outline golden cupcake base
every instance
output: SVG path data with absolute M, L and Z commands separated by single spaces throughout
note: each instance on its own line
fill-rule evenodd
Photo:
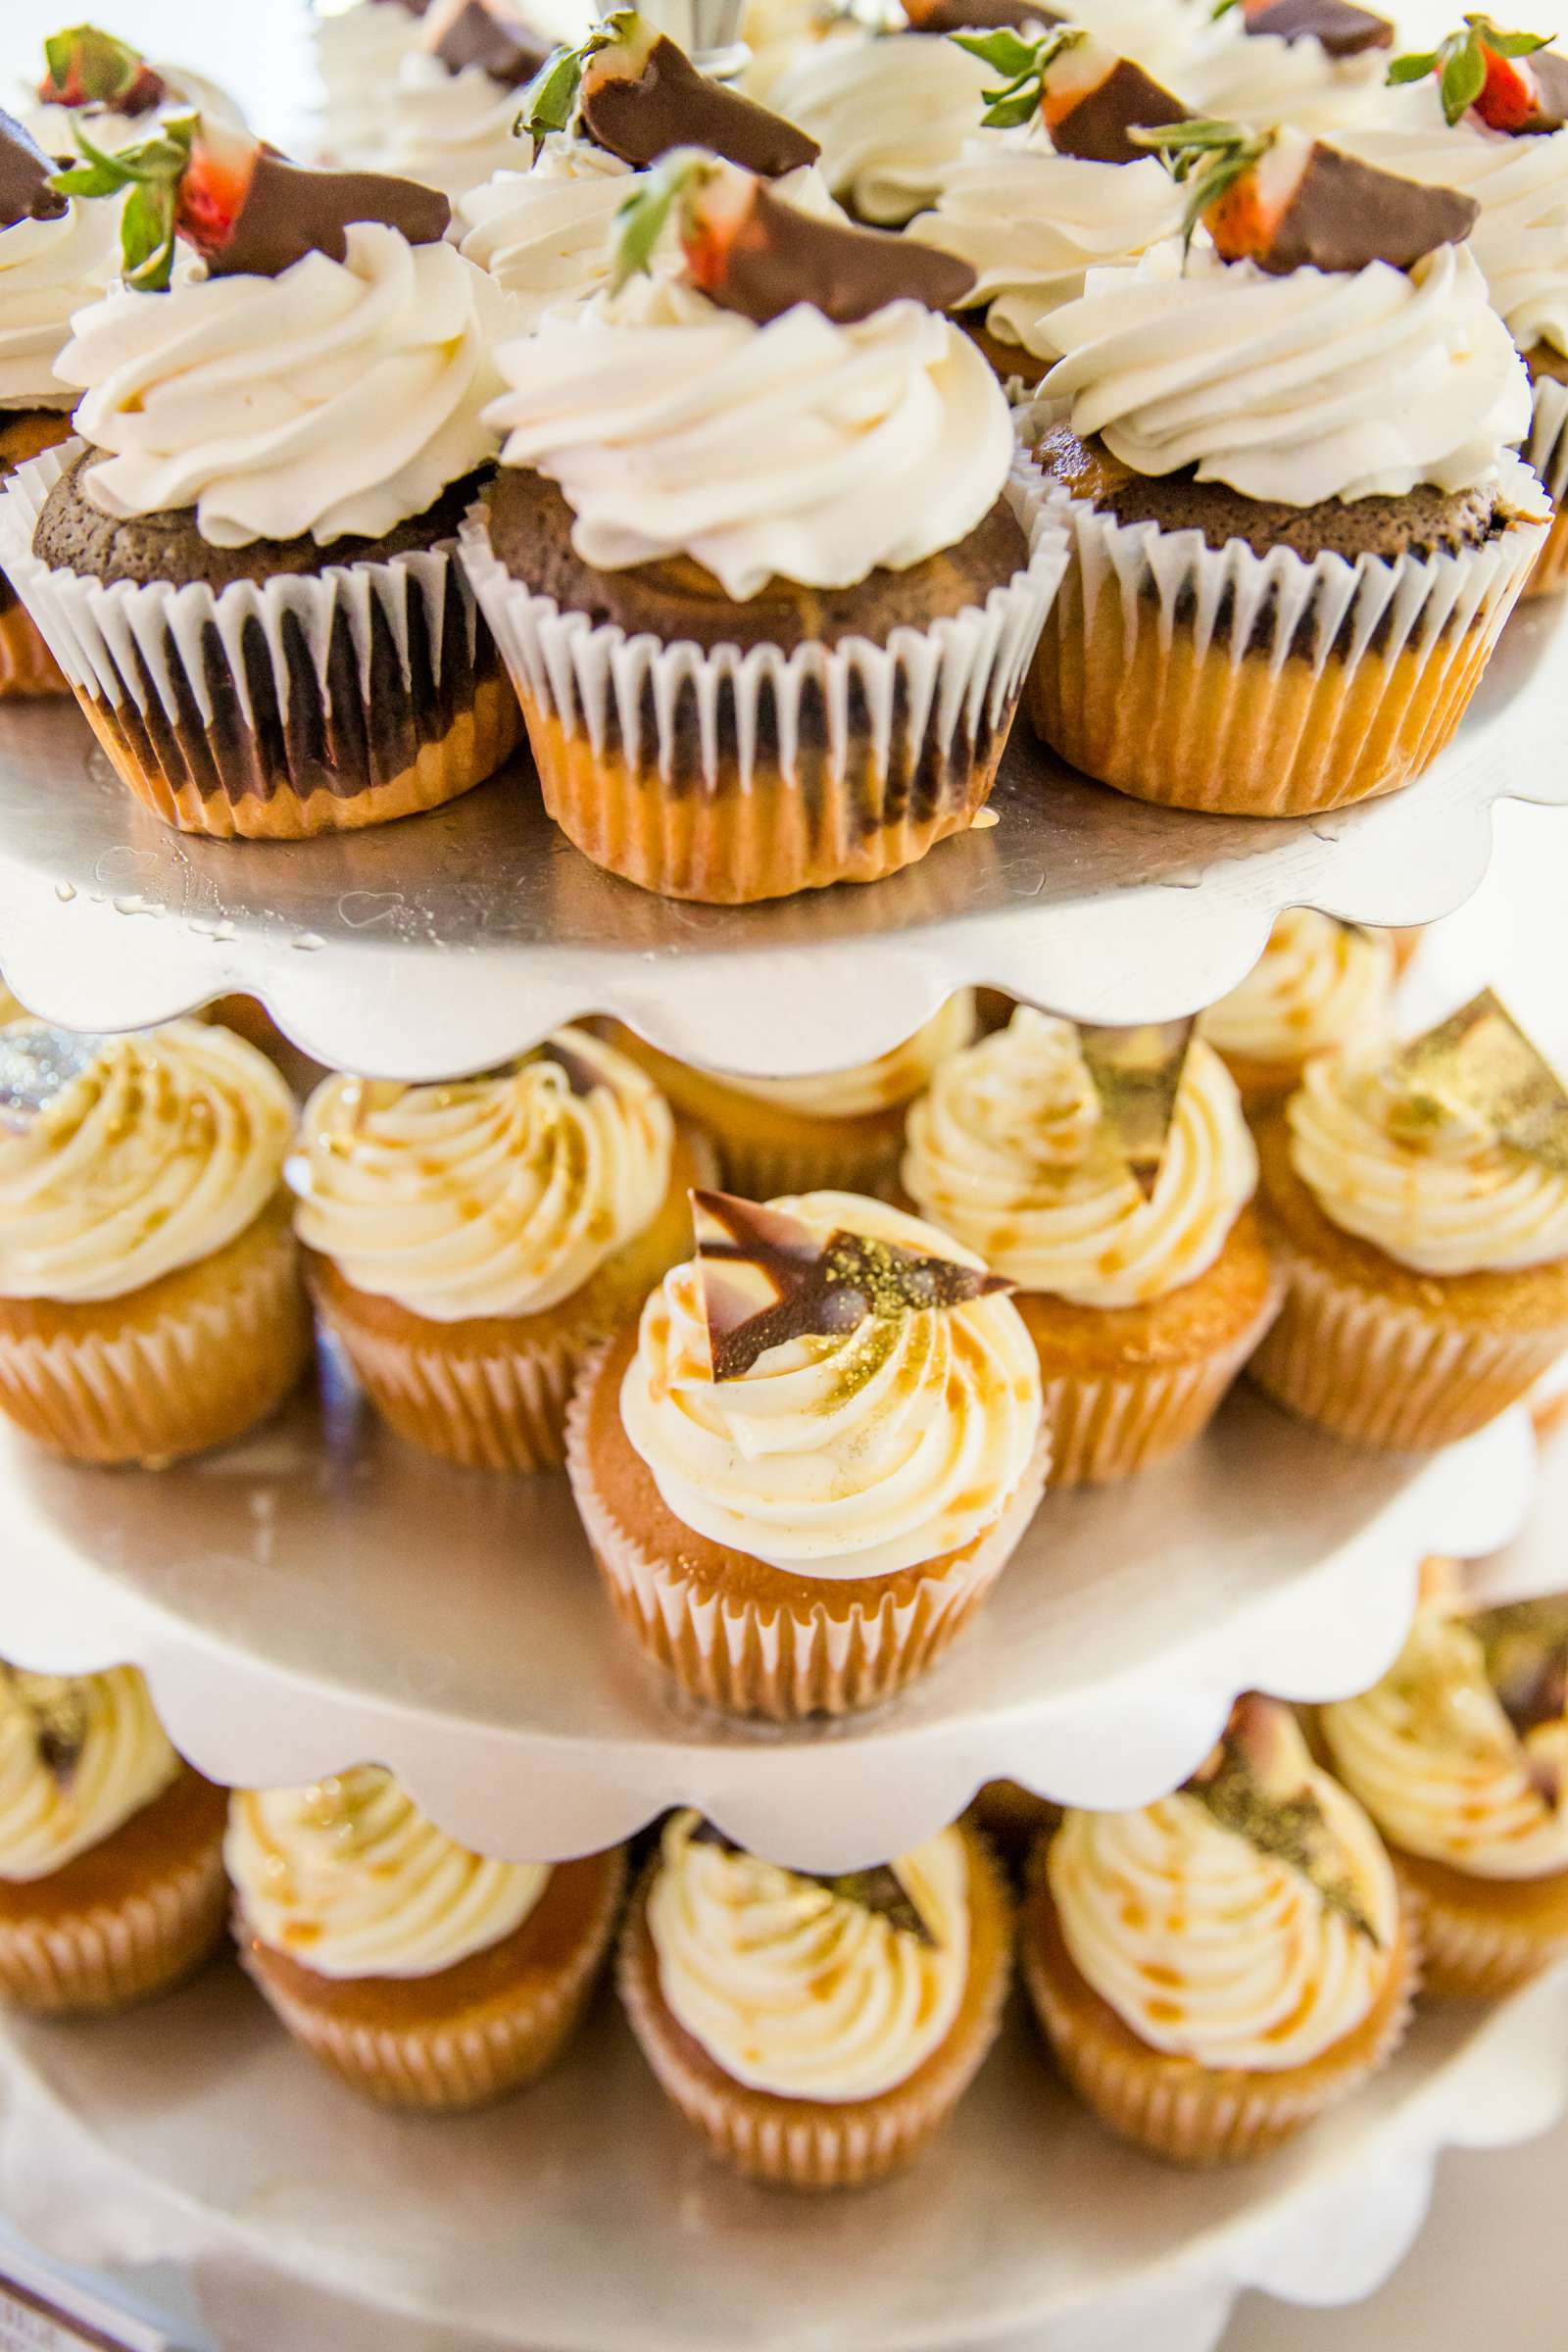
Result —
M 1568 1953 L 1568 1871 L 1537 1880 L 1479 1879 L 1436 1861 L 1391 1848 L 1391 1856 L 1404 1895 L 1419 1924 L 1423 1954 L 1423 1994 L 1436 1999 L 1495 1999 L 1520 1987 Z
M 1521 602 L 1559 593 L 1568 583 L 1568 511 L 1560 509 L 1555 512 L 1544 543 L 1521 592 Z

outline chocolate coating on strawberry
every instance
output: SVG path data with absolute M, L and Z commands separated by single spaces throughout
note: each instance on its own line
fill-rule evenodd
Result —
M 105 107 L 128 119 L 153 111 L 169 95 L 166 81 L 133 47 L 90 24 L 80 24 L 47 37 L 43 45 L 47 70 L 36 90 L 40 102 L 73 110 L 93 105 Z
M 347 257 L 347 228 L 363 221 L 395 227 L 412 245 L 440 243 L 451 221 L 451 208 L 446 196 L 411 180 L 380 173 L 327 171 L 298 165 L 266 146 L 259 151 L 248 190 L 224 241 L 205 248 L 210 273 L 275 276 L 314 251 L 339 263 Z
M 477 66 L 502 85 L 519 88 L 539 74 L 554 46 L 504 0 L 434 0 L 420 44 L 453 74 Z
M 1124 59 L 1080 27 L 1059 23 L 1030 39 L 1006 30 L 956 35 L 957 44 L 1005 77 L 998 88 L 986 92 L 985 125 L 1004 128 L 1018 127 L 1039 114 L 1057 152 L 1082 160 L 1123 165 L 1146 157 L 1149 148 L 1132 137 L 1133 131 L 1186 122 L 1191 110 L 1130 59 Z
M 1345 58 L 1392 48 L 1396 29 L 1390 20 L 1352 4 L 1354 0 L 1254 0 L 1254 5 L 1243 0 L 1244 26 L 1249 34 L 1271 35 L 1290 43 L 1305 38 L 1315 38 L 1330 57 Z
M 1132 130 L 1176 123 L 1189 119 L 1190 109 L 1129 59 L 1116 58 L 1106 75 L 1053 120 L 1048 107 L 1046 117 L 1053 144 L 1058 153 L 1080 159 L 1120 165 L 1143 159 L 1149 151 L 1131 138 Z
M 680 147 L 700 147 L 764 178 L 776 178 L 815 162 L 820 144 L 780 116 L 701 74 L 676 43 L 645 24 L 632 9 L 617 11 L 576 49 L 557 51 L 523 98 L 523 122 L 536 138 L 571 124 L 601 148 L 639 170 Z
M 0 110 L 0 231 L 27 220 L 57 220 L 69 210 L 69 197 L 55 186 L 56 166 L 22 123 L 6 112 Z
M 949 36 L 967 31 L 981 31 L 1005 28 L 1022 31 L 1041 27 L 1048 28 L 1068 21 L 1059 11 L 1030 4 L 1030 0 L 922 0 L 905 8 L 912 32 Z

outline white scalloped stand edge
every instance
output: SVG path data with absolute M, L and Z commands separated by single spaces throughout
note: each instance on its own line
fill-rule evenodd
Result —
M 0 2200 L 21 2232 L 60 2262 L 133 2271 L 160 2261 L 183 2266 L 218 2338 L 232 2352 L 331 2343 L 332 2352 L 486 2352 L 544 2326 L 557 2352 L 716 2352 L 720 2337 L 708 2270 L 722 2263 L 722 2294 L 747 2294 L 747 2340 L 789 2351 L 852 2340 L 859 2352 L 1212 2352 L 1242 2289 L 1325 2309 L 1360 2300 L 1390 2277 L 1421 2230 L 1441 2152 L 1512 2147 L 1551 2128 L 1568 2100 L 1568 1988 L 1559 1975 L 1529 1987 L 1481 2020 L 1420 2023 L 1396 2088 L 1374 2087 L 1382 2108 L 1357 2129 L 1350 2108 L 1266 2165 L 1193 2180 L 1115 2147 L 1049 2082 L 1024 2027 L 1013 2025 L 939 2152 L 893 2189 L 823 2202 L 785 2200 L 721 2177 L 661 2102 L 618 2024 L 603 2018 L 549 2083 L 490 2118 L 438 2127 L 357 2112 L 287 2044 L 239 1983 L 211 1978 L 165 2008 L 96 2029 L 96 2056 L 75 2069 L 47 2046 L 0 2033 Z M 1015 2194 L 994 2245 L 981 2210 L 1000 2169 L 1022 2187 L 1049 2145 L 1039 2187 L 1059 2217 L 1026 2248 Z M 182 2101 L 177 2178 L 163 2179 L 126 2149 L 164 2132 L 170 2094 Z M 1052 2273 L 1051 2234 L 1087 2229 L 1092 2244 L 1069 2280 Z M 513 2194 L 525 2201 L 514 2270 L 495 2220 Z M 459 2197 L 446 2226 L 422 2199 L 439 2142 L 435 2173 Z M 159 2063 L 126 2062 L 126 2035 L 157 2036 Z M 595 2132 L 623 2134 L 594 2177 Z M 383 2222 L 379 2180 L 394 2179 L 393 2219 Z
M 1408 1481 L 1264 1594 L 1251 1586 L 1261 1545 L 1250 1510 L 1238 1569 L 1204 1582 L 1221 1551 L 1203 1537 L 1212 1465 L 1194 1459 L 1191 1488 L 1143 1482 L 1111 1498 L 1053 1497 L 977 1625 L 934 1676 L 879 1714 L 787 1734 L 730 1725 L 682 1707 L 636 1658 L 603 1601 L 569 1501 L 554 1482 L 500 1499 L 469 1485 L 423 1488 L 422 1458 L 385 1451 L 316 1472 L 351 1493 L 348 1518 L 255 1516 L 266 1542 L 241 1549 L 259 1489 L 251 1464 L 270 1460 L 273 1496 L 310 1475 L 287 1423 L 249 1452 L 193 1474 L 196 1517 L 181 1518 L 177 1471 L 63 1491 L 102 1515 L 63 1532 L 57 1481 L 101 1480 L 98 1472 L 39 1471 L 0 1433 L 10 1526 L 0 1553 L 0 1654 L 34 1670 L 76 1673 L 126 1660 L 143 1667 L 173 1739 L 202 1771 L 231 1786 L 301 1784 L 368 1758 L 388 1764 L 437 1822 L 472 1847 L 504 1855 L 556 1859 L 620 1839 L 672 1804 L 694 1803 L 745 1844 L 806 1869 L 855 1868 L 906 1848 L 956 1816 L 982 1782 L 1006 1777 L 1063 1802 L 1111 1807 L 1148 1802 L 1186 1777 L 1214 1740 L 1238 1691 L 1257 1688 L 1300 1702 L 1348 1695 L 1376 1680 L 1403 1642 L 1423 1556 L 1491 1554 L 1524 1526 L 1537 1474 L 1530 1416 L 1519 1407 L 1462 1445 L 1411 1465 Z M 1359 1461 L 1241 1395 L 1218 1467 L 1258 1464 L 1263 1537 L 1321 1478 Z M 139 1562 L 116 1574 L 89 1555 L 129 1522 L 144 1522 Z M 453 1513 L 474 1496 L 465 1555 L 491 1563 L 466 1590 L 449 1559 Z M 241 1642 L 232 1627 L 253 1578 L 263 1613 Z M 1180 1575 L 1211 1615 L 1189 1629 Z M 1134 1614 L 1144 1616 L 1134 1667 L 1119 1668 Z M 204 1580 L 201 1603 L 178 1609 L 184 1575 Z M 513 1531 L 524 1507 L 536 1555 L 530 1564 Z M 368 1643 L 381 1618 L 396 1629 L 370 1667 Z M 1190 1516 L 1181 1545 L 1170 1528 L 1182 1495 Z M 359 1508 L 382 1514 L 357 1537 Z

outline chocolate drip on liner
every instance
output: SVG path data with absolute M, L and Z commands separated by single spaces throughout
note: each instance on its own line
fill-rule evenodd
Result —
M 598 52 L 584 67 L 579 115 L 581 123 L 595 143 L 634 167 L 647 167 L 674 148 L 701 147 L 764 178 L 775 178 L 814 163 L 820 154 L 819 143 L 782 117 L 701 74 L 675 43 L 661 34 L 654 39 L 637 74 L 616 70 L 629 51 L 613 45 Z
M 68 212 L 70 199 L 51 184 L 57 166 L 17 119 L 0 109 L 0 231 L 24 221 L 60 220 Z
M 892 1865 L 885 1864 L 847 1874 L 820 1874 L 789 1869 L 788 1876 L 823 1888 L 834 1896 L 884 1920 L 896 1932 L 908 1935 L 928 1947 L 935 1948 L 937 1939 Z M 747 1850 L 705 1819 L 691 1833 L 690 1843 L 711 1845 L 726 1853 L 751 1859 Z
M 477 66 L 500 84 L 518 88 L 540 71 L 555 47 L 502 0 L 436 0 L 421 45 L 453 74 Z
M 1266 4 L 1253 10 L 1244 9 L 1245 31 L 1249 34 L 1277 36 L 1290 43 L 1306 37 L 1315 38 L 1331 58 L 1341 59 L 1392 48 L 1396 31 L 1392 21 L 1354 5 L 1352 0 L 1266 0 Z

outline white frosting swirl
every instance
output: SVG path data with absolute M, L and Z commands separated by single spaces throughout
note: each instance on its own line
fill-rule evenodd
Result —
M 1130 266 L 1089 272 L 1085 296 L 1054 313 L 1050 331 L 1066 356 L 1045 379 L 1043 395 L 1070 401 L 1074 432 L 1102 435 L 1115 457 L 1146 477 L 1194 466 L 1200 479 L 1223 481 L 1246 496 L 1298 506 L 1376 495 L 1400 496 L 1424 482 L 1451 492 L 1485 481 L 1530 428 L 1530 384 L 1473 258 L 1463 247 L 1442 246 L 1407 273 L 1378 262 L 1352 274 L 1303 269 L 1279 276 L 1195 247 L 1184 273 L 1179 242 L 1172 241 Z
M 996 1521 L 1025 1476 L 1039 1439 L 1043 1411 L 1038 1357 L 1011 1300 L 995 1294 L 951 1308 L 866 1318 L 851 1332 L 798 1339 L 766 1350 L 739 1379 L 713 1381 L 699 1269 L 693 1260 L 673 1269 L 647 1302 L 619 1399 L 625 1432 L 674 1516 L 715 1544 L 799 1575 L 832 1582 L 889 1576 L 965 1547 Z M 969 1264 L 980 1262 L 928 1224 L 860 1196 L 820 1191 L 773 1203 L 825 1241 L 839 1228 Z
M 182 1019 L 152 1031 L 102 1040 L 90 1061 L 19 1129 L 0 1123 L 0 1298 L 84 1302 L 122 1297 L 221 1250 L 255 1221 L 277 1191 L 295 1118 L 294 1098 L 268 1056 L 222 1027 Z M 23 1021 L 4 1033 L 24 1042 L 40 1025 Z
M 801 1079 L 743 1079 L 726 1075 L 723 1082 L 728 1089 L 809 1119 L 835 1119 L 870 1116 L 907 1102 L 927 1084 L 934 1070 L 951 1054 L 968 1043 L 974 1028 L 973 990 L 957 990 L 932 1018 L 901 1045 L 873 1060 Z
M 1402 1654 L 1382 1681 L 1360 1697 L 1323 1707 L 1319 1718 L 1338 1772 L 1396 1847 L 1482 1879 L 1529 1880 L 1568 1871 L 1568 1720 L 1561 1715 L 1519 1738 L 1488 1679 L 1482 1642 L 1464 1623 L 1429 1605 L 1419 1612 Z
M 609 570 L 685 553 L 706 566 L 737 602 L 758 594 L 774 575 L 818 588 L 852 585 L 879 566 L 902 570 L 966 538 L 1001 496 L 1012 464 L 1006 402 L 992 371 L 960 328 L 910 301 L 896 301 L 860 322 L 841 327 L 805 303 L 763 326 L 718 308 L 676 279 L 644 276 L 591 305 L 579 319 L 545 318 L 535 336 L 502 347 L 498 361 L 512 387 L 486 414 L 506 436 L 503 463 L 532 467 L 558 482 L 574 514 L 573 545 L 584 562 Z
M 243 126 L 245 115 L 230 93 L 185 67 L 159 62 L 152 68 L 166 84 L 166 95 L 158 106 L 131 117 L 97 102 L 74 108 L 36 99 L 36 85 L 25 85 L 14 110 L 37 144 L 50 156 L 76 161 L 80 153 L 75 133 L 78 124 L 99 150 L 114 151 L 145 140 L 163 116 L 195 110 L 220 122 Z M 118 219 L 119 204 L 96 198 L 93 205 Z
M 302 1240 L 334 1262 L 358 1290 L 392 1298 L 425 1319 L 442 1322 L 540 1312 L 578 1292 L 606 1260 L 648 1227 L 663 1202 L 670 1179 L 674 1125 L 667 1105 L 650 1079 L 627 1057 L 584 1031 L 567 1027 L 552 1040 L 570 1060 L 527 1059 L 498 1074 L 432 1085 L 405 1086 L 336 1075 L 322 1082 L 306 1104 L 301 1151 L 287 1166 Z
M 1303 2066 L 1355 2031 L 1386 1988 L 1399 1907 L 1393 1870 L 1368 1819 L 1350 1795 L 1303 1758 L 1302 1777 L 1329 1820 L 1376 1941 L 1325 1900 L 1306 1876 L 1218 1823 L 1199 1798 L 1180 1791 L 1141 1810 L 1102 1813 L 1069 1810 L 1048 1852 L 1049 1881 L 1064 1939 L 1078 1972 L 1144 2043 L 1207 2068 L 1273 2072 Z
M 512 307 L 492 280 L 444 243 L 414 247 L 393 227 L 364 222 L 349 227 L 343 264 L 315 252 L 273 278 L 246 275 L 189 281 L 159 297 L 122 291 L 77 315 L 58 373 L 86 391 L 75 419 L 82 436 L 111 455 L 87 472 L 86 493 L 103 512 L 121 518 L 193 507 L 203 538 L 225 548 L 309 535 L 324 545 L 347 533 L 375 537 L 428 509 L 448 486 L 478 466 L 494 450 L 480 413 L 497 388 L 490 344 L 512 324 Z
M 1417 1272 L 1439 1276 L 1527 1268 L 1568 1258 L 1568 1178 L 1455 1117 L 1411 1127 L 1406 1115 L 1406 1097 L 1373 1062 L 1349 1055 L 1310 1061 L 1288 1106 L 1292 1164 L 1330 1221 Z
M 993 71 L 944 37 L 915 33 L 873 34 L 858 28 L 811 45 L 774 79 L 767 103 L 816 140 L 821 148 L 820 168 L 832 193 L 862 220 L 879 225 L 901 224 L 935 199 L 983 111 L 982 92 L 995 78 Z
M 632 168 L 591 141 L 554 133 L 544 140 L 530 169 L 503 172 L 468 193 L 458 207 L 466 231 L 460 249 L 516 300 L 520 322 L 530 326 L 552 312 L 575 312 L 609 285 L 612 265 L 611 233 Z
M 1007 1028 L 948 1058 L 909 1114 L 902 1182 L 920 1209 L 1019 1287 L 1093 1307 L 1117 1308 L 1152 1301 L 1198 1278 L 1213 1264 L 1257 1181 L 1256 1153 L 1234 1082 L 1211 1048 L 1195 1039 L 1187 1057 L 1166 1146 L 1152 1197 L 1146 1198 L 1103 1117 L 1071 1024 L 1021 1006 Z
M 1568 129 L 1538 136 L 1511 136 L 1472 125 L 1471 117 L 1449 129 L 1435 105 L 1427 128 L 1401 119 L 1401 126 L 1350 134 L 1339 142 L 1354 155 L 1405 178 L 1456 188 L 1478 200 L 1482 210 L 1466 243 L 1486 278 L 1494 308 L 1501 315 L 1521 352 L 1543 341 L 1568 355 Z
M 1391 96 L 1386 82 L 1387 51 L 1372 50 L 1341 59 L 1331 55 L 1320 40 L 1307 35 L 1289 41 L 1275 34 L 1248 34 L 1226 19 L 1182 61 L 1179 88 L 1196 115 L 1264 128 L 1287 125 L 1312 135 L 1335 135 L 1350 127 L 1379 122 L 1388 117 Z
M 56 363 L 70 339 L 73 314 L 102 297 L 118 278 L 121 260 L 118 216 L 112 204 L 73 200 L 63 218 L 51 220 L 24 220 L 0 231 L 0 410 L 37 407 L 68 408 L 74 399 L 70 384 L 57 373 Z
M 389 1772 L 367 1765 L 304 1788 L 236 1792 L 231 1799 L 224 1857 L 243 1924 L 260 1942 L 328 1979 L 423 1978 L 449 1969 L 512 1936 L 534 1911 L 552 1876 L 548 1865 L 488 1860 L 456 1843 L 423 1816 Z
M 173 1785 L 181 1764 L 153 1709 L 145 1682 L 134 1668 L 122 1667 L 96 1674 L 65 1679 L 7 1670 L 0 1674 L 0 1882 L 26 1883 L 46 1878 L 105 1840 Z M 39 1731 L 58 1721 L 69 1728 L 69 1752 L 60 1769 L 52 1766 Z
M 1052 311 L 1082 293 L 1089 270 L 1133 259 L 1180 228 L 1183 193 L 1154 157 L 1120 166 L 1058 155 L 1038 123 L 1007 131 L 982 129 L 966 140 L 938 197 L 936 208 L 912 220 L 909 234 L 967 262 L 977 274 L 972 303 L 987 308 L 990 331 L 1039 357 L 1057 356 L 1049 325 Z
M 414 51 L 404 60 L 395 88 L 389 93 L 381 168 L 441 191 L 456 203 L 501 171 L 526 172 L 533 157 L 532 135 L 516 131 L 521 91 L 498 81 L 476 65 L 452 74 L 437 58 Z
M 1388 1027 L 1396 970 L 1393 941 L 1388 932 L 1361 930 L 1304 907 L 1280 914 L 1261 957 L 1240 984 L 1201 1015 L 1201 1033 L 1221 1054 L 1262 1064 L 1299 1066 L 1315 1054 L 1352 1043 L 1371 1045 Z
M 931 1934 L 928 1942 L 827 1887 L 761 1860 L 691 1838 L 699 1816 L 685 1811 L 667 1822 L 646 1909 L 662 1994 L 672 2015 L 731 2080 L 775 2096 L 838 2103 L 877 2097 L 907 2080 L 942 2045 L 957 2018 L 967 1978 L 970 1936 L 967 1857 L 960 1832 L 949 1828 L 892 1864 Z
M 324 159 L 341 166 L 371 169 L 379 164 L 385 149 L 389 109 L 403 64 L 416 50 L 421 37 L 421 18 L 397 0 L 354 0 L 351 6 L 334 10 L 316 8 L 312 22 L 315 54 L 324 93 L 321 144 Z

